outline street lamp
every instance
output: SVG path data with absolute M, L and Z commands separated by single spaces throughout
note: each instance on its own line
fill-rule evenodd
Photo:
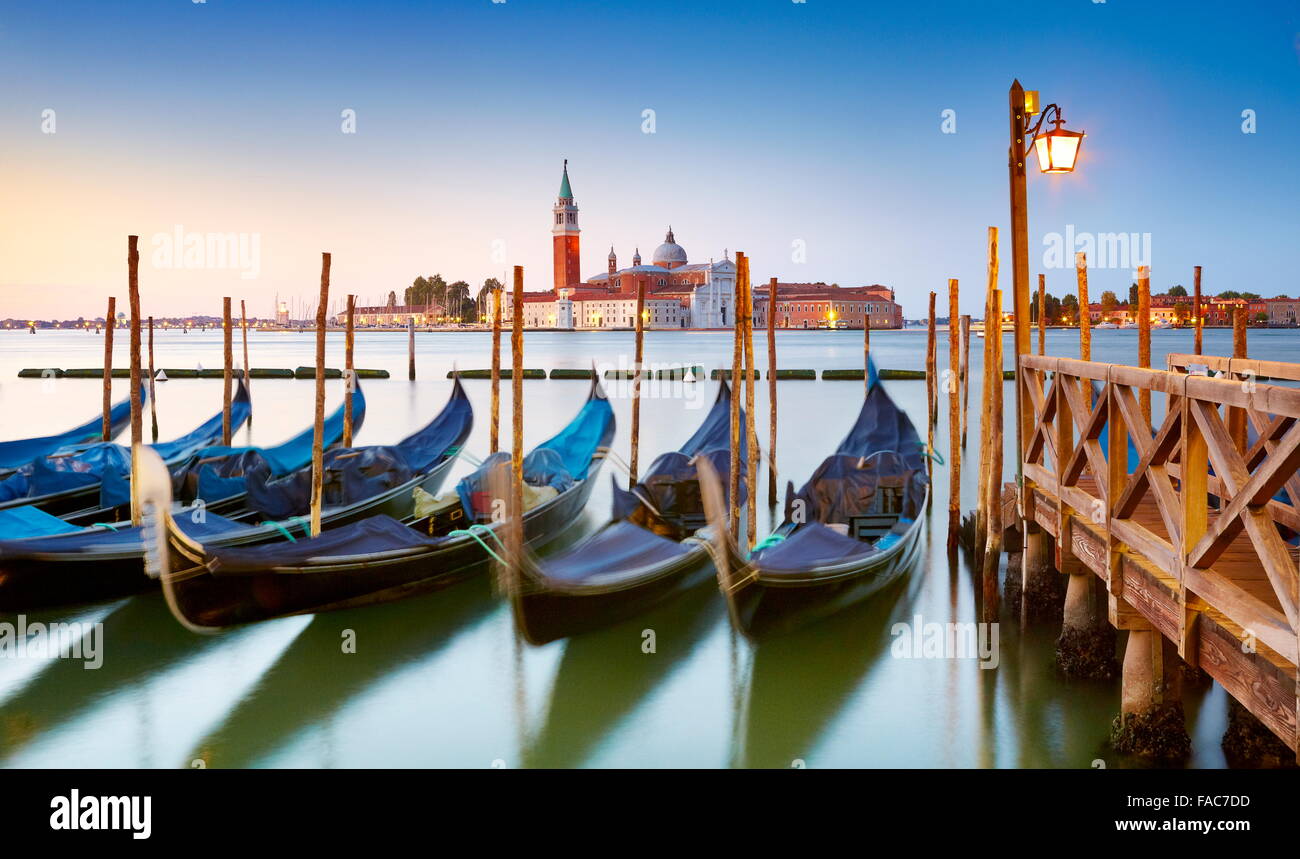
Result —
M 1040 171 L 1044 173 L 1066 173 L 1074 170 L 1083 133 L 1064 130 L 1060 106 L 1052 103 L 1040 111 L 1039 92 L 1025 90 L 1016 79 L 1009 90 L 1010 143 L 1008 153 L 1012 266 L 1016 387 L 1015 391 L 1017 454 L 1016 476 L 1020 485 L 1019 507 L 1022 517 L 1030 509 L 1032 488 L 1022 471 L 1025 446 L 1032 432 L 1033 418 L 1027 403 L 1026 385 L 1036 383 L 1025 378 L 1020 365 L 1021 356 L 1030 353 L 1028 233 L 1026 177 L 1025 163 L 1031 146 L 1038 158 Z M 1025 518 L 1025 582 L 1028 587 L 1030 577 L 1041 578 L 1045 573 L 1040 567 L 1045 537 L 1037 528 L 1030 528 L 1031 519 Z M 1040 129 L 1049 116 L 1053 116 L 1053 129 L 1044 132 Z M 1041 112 L 1038 121 L 1031 128 L 1029 118 Z M 1080 307 L 1080 314 L 1087 312 L 1087 307 Z M 1031 557 L 1035 569 L 1030 573 Z
M 1074 132 L 1062 128 L 1064 121 L 1059 105 L 1051 104 L 1046 107 L 1035 126 L 1027 132 L 1027 136 L 1031 137 L 1039 163 L 1040 173 L 1067 173 L 1073 171 L 1077 158 L 1084 132 Z M 1056 113 L 1053 122 L 1054 127 L 1047 131 L 1040 131 L 1042 125 L 1052 111 Z

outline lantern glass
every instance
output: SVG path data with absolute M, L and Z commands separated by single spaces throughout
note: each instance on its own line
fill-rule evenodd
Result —
M 1049 131 L 1040 133 L 1034 140 L 1034 145 L 1037 155 L 1041 173 L 1063 173 L 1073 171 L 1076 162 L 1083 133 L 1064 130 L 1059 126 Z

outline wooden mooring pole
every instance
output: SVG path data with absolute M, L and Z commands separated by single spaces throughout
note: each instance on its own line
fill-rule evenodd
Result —
M 233 359 L 232 303 L 229 296 L 223 298 L 223 379 L 222 444 L 226 446 L 231 446 L 232 432 Z
M 111 396 L 113 353 L 113 336 L 115 321 L 115 297 L 109 297 L 105 330 L 102 404 L 103 408 L 102 429 L 102 440 L 106 442 L 111 441 L 113 436 L 111 412 L 112 408 Z
M 1149 266 L 1140 266 L 1138 272 L 1138 367 L 1151 368 L 1151 330 L 1150 277 Z M 1139 400 L 1141 412 L 1145 423 L 1144 432 L 1151 426 L 1152 418 L 1151 391 L 1145 387 L 1140 390 Z
M 1001 508 L 1003 462 L 1003 345 L 1000 326 L 991 346 L 992 368 L 990 372 L 992 397 L 986 397 L 986 406 L 990 425 L 989 477 L 986 487 L 987 495 L 986 540 L 982 565 L 983 620 L 987 623 L 996 622 L 999 616 L 999 600 L 998 577 L 1003 527 Z M 993 306 L 995 317 L 1000 320 L 1003 306 L 1002 291 L 996 288 L 993 292 Z
M 753 338 L 753 300 L 748 257 L 744 257 L 737 276 L 744 296 L 744 318 L 745 405 L 746 471 L 747 498 L 746 509 L 746 534 L 748 547 L 752 550 L 756 542 L 757 522 L 756 518 L 757 504 L 756 496 L 759 455 L 755 425 L 755 360 Z
M 517 516 L 522 516 L 523 508 L 523 391 L 523 299 L 524 277 L 522 266 L 513 266 L 512 330 L 511 335 L 512 363 L 512 499 L 511 508 Z
M 731 372 L 730 409 L 730 463 L 728 484 L 731 537 L 738 540 L 739 532 L 739 510 L 738 499 L 740 479 L 741 425 L 740 415 L 741 405 L 741 366 L 743 362 L 743 321 L 743 294 L 737 277 L 733 302 L 733 359 Z M 738 251 L 736 255 L 736 263 L 738 271 L 745 254 Z
M 1046 291 L 1045 286 L 1045 275 L 1040 273 L 1038 277 L 1037 310 L 1038 352 L 1040 356 L 1045 355 L 1046 321 L 1045 306 Z
M 1203 320 L 1202 315 L 1202 267 L 1198 265 L 1194 267 L 1194 295 L 1193 304 L 1194 346 L 1194 354 L 1199 355 L 1203 354 L 1202 349 Z
M 937 364 L 936 323 L 936 293 L 932 291 L 929 293 L 928 314 L 926 364 L 927 404 L 927 469 L 933 482 L 934 456 L 934 434 L 937 418 L 937 380 L 936 376 Z
M 408 380 L 412 381 L 416 380 L 415 336 L 415 325 L 414 316 L 408 317 Z
M 346 312 L 345 351 L 344 431 L 342 443 L 344 447 L 351 447 L 353 443 L 354 430 L 353 393 L 356 386 L 356 381 L 354 361 L 355 315 L 355 294 L 347 295 Z
M 766 324 L 767 334 L 768 361 L 769 421 L 768 486 L 768 504 L 770 508 L 775 508 L 778 502 L 777 485 L 777 464 L 776 460 L 777 440 L 777 367 L 775 333 L 777 278 L 771 277 L 769 283 Z
M 500 378 L 501 361 L 500 350 L 500 341 L 502 321 L 502 300 L 504 292 L 504 285 L 492 289 L 493 303 L 492 332 L 491 346 L 492 350 L 489 437 L 489 453 L 496 453 L 499 449 Z
M 961 345 L 961 325 L 959 319 L 959 288 L 957 279 L 948 279 L 949 325 L 948 336 L 949 370 L 945 386 L 948 396 L 949 454 L 948 466 L 950 475 L 949 500 L 949 519 L 947 549 L 950 557 L 956 558 L 959 543 L 960 519 L 961 424 L 959 388 L 961 375 L 960 349 Z
M 864 361 L 863 365 L 864 375 L 864 397 L 869 392 L 870 342 L 871 314 L 869 308 L 864 314 L 863 343 L 863 357 Z
M 243 362 L 243 379 L 245 387 L 248 391 L 251 398 L 251 389 L 248 341 L 248 327 L 247 322 L 245 300 L 241 299 L 240 305 L 241 315 L 242 346 Z M 247 425 L 251 426 L 252 420 L 251 409 L 247 421 Z
M 643 357 L 646 278 L 640 277 L 637 284 L 637 294 L 633 377 L 631 439 L 629 467 L 629 490 L 634 489 L 637 483 L 639 446 L 640 403 Z
M 331 258 L 330 253 L 322 253 L 322 265 L 319 298 L 316 315 L 315 389 L 313 442 L 312 451 L 312 474 L 310 516 L 310 528 L 312 536 L 318 536 L 322 529 L 323 475 L 323 451 L 324 433 L 326 318 L 328 304 Z
M 130 366 L 130 400 L 131 406 L 130 427 L 132 448 L 143 443 L 141 387 L 141 329 L 138 268 L 139 264 L 138 237 L 131 234 L 128 238 L 128 297 L 131 328 L 129 338 Z
M 1229 435 L 1238 451 L 1244 454 L 1248 448 L 1247 413 L 1245 409 L 1238 407 L 1228 409 L 1228 427 Z M 1247 305 L 1243 304 L 1234 308 L 1233 321 L 1233 358 L 1247 359 Z
M 159 434 L 156 410 L 155 377 L 156 372 L 154 358 L 154 335 L 153 316 L 148 316 L 148 371 L 149 375 L 148 396 L 151 414 L 151 429 L 152 441 L 157 443 Z
M 1076 271 L 1079 311 L 1080 353 L 1081 361 L 1091 361 L 1091 323 L 1089 307 L 1086 253 L 1078 252 L 1076 256 Z
M 971 319 L 970 314 L 961 316 L 961 350 L 960 379 L 962 391 L 961 416 L 961 443 L 963 450 L 966 445 L 967 439 L 969 408 L 970 372 L 970 341 Z

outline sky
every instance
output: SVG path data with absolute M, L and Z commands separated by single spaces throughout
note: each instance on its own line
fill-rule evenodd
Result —
M 1300 293 L 1295 254 L 1300 238 L 1300 3 L 1086 0 L 878 3 L 772 0 L 737 2 L 565 2 L 561 0 L 370 2 L 211 0 L 0 3 L 0 318 L 101 316 L 110 293 L 126 302 L 126 235 L 140 235 L 142 304 L 147 315 L 219 314 L 222 295 L 247 300 L 250 315 L 270 316 L 277 296 L 310 305 L 319 289 L 321 251 L 332 253 L 332 296 L 355 293 L 367 304 L 434 272 L 473 285 L 522 264 L 528 290 L 552 285 L 550 215 L 566 157 L 580 214 L 584 277 L 603 272 L 611 244 L 625 266 L 637 246 L 648 260 L 670 224 L 693 263 L 744 250 L 754 278 L 893 286 L 908 318 L 922 317 L 930 290 L 945 298 L 948 278 L 960 279 L 962 311 L 982 316 L 987 227 L 1001 229 L 1002 286 L 1009 291 L 1007 90 L 1014 78 L 1063 108 L 1067 128 L 1087 132 L 1075 173 L 1043 176 L 1029 160 L 1029 266 L 1057 296 L 1075 289 L 1066 236 L 1138 235 L 1126 258 L 1105 260 L 1090 272 L 1090 293 L 1126 292 L 1136 264 L 1150 264 L 1154 292 L 1190 282 L 1193 265 L 1202 265 L 1206 292 Z M 166 253 L 187 239 L 231 234 L 243 240 L 244 254 L 225 259 Z

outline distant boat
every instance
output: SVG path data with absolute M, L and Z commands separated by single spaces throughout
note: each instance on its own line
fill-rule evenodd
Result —
M 1105 322 L 1093 326 L 1094 328 L 1099 329 L 1117 329 L 1121 327 L 1115 323 Z
M 1152 323 L 1152 329 L 1171 329 L 1175 327 L 1174 323 L 1168 319 L 1160 319 Z
M 1136 323 L 1130 321 L 1126 321 L 1119 325 L 1119 328 L 1127 330 L 1128 329 L 1134 329 L 1138 327 Z

